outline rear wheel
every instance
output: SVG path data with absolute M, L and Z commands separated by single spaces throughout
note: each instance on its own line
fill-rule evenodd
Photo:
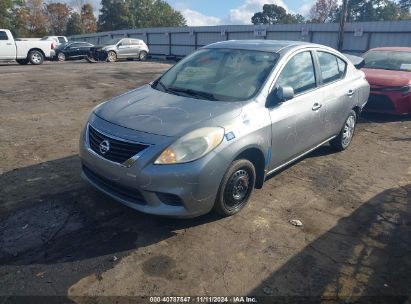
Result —
M 214 210 L 223 216 L 229 216 L 239 212 L 248 202 L 255 185 L 255 179 L 256 175 L 254 166 L 250 161 L 244 159 L 240 160 L 237 160 L 233 162 L 225 174 L 221 183 L 214 206 Z
M 350 144 L 354 135 L 355 128 L 356 126 L 357 116 L 355 111 L 351 110 L 345 122 L 343 127 L 340 132 L 338 136 L 332 140 L 330 142 L 331 147 L 338 151 L 342 151 L 346 149 Z
M 39 51 L 35 50 L 31 51 L 30 51 L 28 55 L 28 60 L 29 60 L 31 64 L 36 65 L 42 64 L 44 60 L 44 58 L 43 54 Z
M 107 60 L 110 62 L 115 62 L 117 59 L 117 54 L 113 51 L 109 51 L 108 53 Z
M 30 62 L 29 61 L 28 59 L 19 59 L 15 60 L 18 61 L 16 62 L 22 65 L 26 65 Z
M 146 51 L 141 51 L 139 54 L 139 59 L 140 61 L 144 61 L 146 60 L 148 55 Z

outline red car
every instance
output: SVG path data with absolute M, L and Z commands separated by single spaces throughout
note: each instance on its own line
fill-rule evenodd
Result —
M 369 99 L 364 111 L 381 113 L 398 114 L 411 114 L 411 48 L 405 47 L 382 47 L 369 50 L 364 56 L 364 66 L 361 70 L 365 73 L 366 78 L 370 85 L 370 94 Z

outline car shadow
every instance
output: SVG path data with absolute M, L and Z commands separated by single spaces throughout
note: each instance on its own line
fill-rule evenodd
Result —
M 71 284 L 91 273 L 101 272 L 112 267 L 115 262 L 133 250 L 160 242 L 177 234 L 179 230 L 204 224 L 219 219 L 216 215 L 210 214 L 193 219 L 185 220 L 172 219 L 143 214 L 126 207 L 95 190 L 80 179 L 80 162 L 78 156 L 72 156 L 6 172 L 0 176 L 0 214 L 0 267 L 22 267 L 27 270 L 35 265 L 39 265 L 51 273 L 67 272 L 71 275 L 62 275 L 56 288 L 64 293 Z M 0 295 L 4 291 L 0 286 Z M 71 268 L 77 269 L 75 274 Z
M 316 303 L 327 300 L 331 303 L 406 303 L 411 293 L 411 212 L 411 184 L 401 187 L 388 189 L 371 198 L 348 216 L 340 219 L 334 227 L 306 245 L 304 249 L 292 257 L 282 266 L 251 291 L 250 295 L 258 297 L 261 303 Z

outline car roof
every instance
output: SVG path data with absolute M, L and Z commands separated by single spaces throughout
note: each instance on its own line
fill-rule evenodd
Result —
M 289 47 L 306 46 L 321 46 L 316 44 L 300 41 L 273 40 L 259 40 L 231 40 L 219 42 L 214 43 L 206 46 L 208 48 L 220 48 L 241 49 L 261 51 L 279 52 L 284 49 Z
M 407 52 L 411 52 L 411 47 L 380 47 L 376 48 L 370 49 L 370 51 L 394 51 Z

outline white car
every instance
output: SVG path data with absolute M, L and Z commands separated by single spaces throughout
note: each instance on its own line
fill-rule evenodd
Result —
M 68 41 L 67 37 L 63 36 L 45 36 L 40 39 L 42 41 L 53 41 L 55 42 L 55 46 L 57 46 L 64 43 L 67 43 Z
M 10 31 L 6 29 L 0 29 L 0 61 L 5 61 L 16 60 L 20 64 L 26 64 L 30 63 L 35 65 L 42 64 L 44 60 L 52 57 L 53 53 L 52 54 L 53 44 L 51 41 L 16 41 Z

